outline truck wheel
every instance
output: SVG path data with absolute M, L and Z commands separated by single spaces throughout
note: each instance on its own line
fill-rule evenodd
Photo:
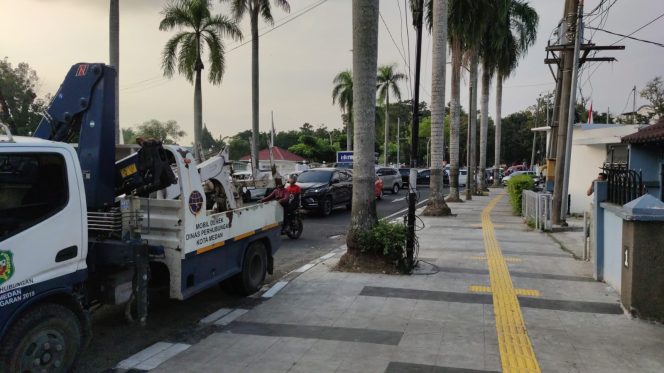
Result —
M 259 241 L 255 241 L 249 245 L 245 253 L 242 268 L 242 272 L 233 277 L 233 284 L 234 292 L 240 295 L 248 296 L 260 290 L 265 280 L 267 269 L 267 257 L 265 245 Z
M 74 370 L 78 362 L 82 341 L 82 329 L 78 317 L 69 309 L 61 305 L 46 303 L 37 306 L 21 317 L 10 329 L 0 350 L 0 372 L 69 372 Z

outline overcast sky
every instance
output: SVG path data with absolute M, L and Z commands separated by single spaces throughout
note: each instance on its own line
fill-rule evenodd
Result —
M 331 101 L 332 79 L 341 70 L 350 68 L 352 53 L 351 22 L 351 0 L 291 0 L 291 15 L 277 9 L 272 12 L 278 25 L 295 16 L 300 16 L 260 38 L 260 118 L 262 131 L 269 129 L 270 113 L 273 109 L 277 131 L 294 129 L 306 122 L 316 125 L 324 124 L 331 128 L 341 128 L 340 111 Z M 7 56 L 12 63 L 26 62 L 39 73 L 41 81 L 40 95 L 54 93 L 71 65 L 77 62 L 108 62 L 108 0 L 0 0 L 0 57 Z M 122 128 L 151 119 L 176 120 L 188 134 L 184 142 L 189 142 L 193 133 L 193 86 L 180 76 L 162 78 L 160 60 L 162 48 L 172 33 L 159 31 L 160 11 L 166 2 L 161 0 L 120 0 L 120 111 Z M 616 56 L 619 62 L 588 65 L 579 78 L 584 97 L 593 99 L 595 110 L 620 112 L 624 109 L 632 87 L 642 88 L 648 80 L 664 74 L 664 48 L 625 39 L 621 42 L 627 50 L 599 52 L 598 56 Z M 251 43 L 240 47 L 238 42 L 226 40 L 226 72 L 221 86 L 203 85 L 203 120 L 215 136 L 228 136 L 251 127 Z M 540 17 L 537 42 L 504 85 L 503 114 L 507 115 L 533 104 L 538 94 L 554 89 L 553 77 L 544 63 L 546 43 L 563 13 L 564 0 L 531 0 Z M 408 60 L 408 35 L 412 52 L 414 48 L 414 31 L 404 19 L 404 0 L 380 0 L 381 13 L 387 26 L 379 21 L 379 64 L 396 63 L 403 72 L 408 70 L 399 51 L 404 50 Z M 628 34 L 664 13 L 664 0 L 616 0 L 602 27 L 608 31 Z M 430 102 L 431 62 L 430 37 L 424 33 L 421 100 Z M 664 42 L 664 17 L 633 35 L 638 38 Z M 592 38 L 596 44 L 610 44 L 621 38 L 597 31 Z M 462 103 L 467 106 L 466 75 L 462 84 Z M 245 34 L 245 41 L 249 41 L 248 20 L 243 20 L 241 26 Z M 601 0 L 586 0 L 586 10 L 594 8 Z M 227 7 L 215 3 L 215 11 L 229 14 Z M 410 98 L 410 90 L 404 85 L 402 89 L 403 99 Z M 493 89 L 490 110 L 495 113 Z M 261 24 L 261 31 L 269 31 L 270 26 Z M 637 96 L 637 105 L 646 103 Z M 590 24 L 598 27 L 599 18 Z M 449 79 L 446 100 L 449 101 Z

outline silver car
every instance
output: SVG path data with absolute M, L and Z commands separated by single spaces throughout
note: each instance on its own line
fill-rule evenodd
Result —
M 397 194 L 402 187 L 402 179 L 400 174 L 398 170 L 394 168 L 388 167 L 376 167 L 376 173 L 383 182 L 383 190 L 390 190 L 393 194 Z

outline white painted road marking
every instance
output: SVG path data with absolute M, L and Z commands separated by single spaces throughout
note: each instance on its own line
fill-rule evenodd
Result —
M 332 253 L 329 253 L 319 258 L 322 260 L 326 260 L 335 256 L 337 254 L 334 252 L 330 252 Z
M 264 298 L 270 298 L 274 296 L 278 292 L 288 284 L 288 281 L 279 281 L 274 285 L 266 292 L 261 296 Z
M 156 368 L 163 363 L 169 359 L 186 350 L 192 346 L 188 344 L 177 343 L 172 345 L 166 349 L 146 360 L 137 365 L 134 369 L 143 370 L 151 370 Z
M 404 213 L 407 212 L 408 208 L 405 208 L 383 218 L 380 220 L 388 220 L 393 217 Z M 417 203 L 416 207 L 428 201 L 428 198 L 425 199 Z
M 168 359 L 189 348 L 191 345 L 179 343 L 158 342 L 118 363 L 117 368 L 126 370 L 135 369 L 147 370 L 154 369 Z
M 293 271 L 293 272 L 298 273 L 303 273 L 315 266 L 315 263 L 309 263 L 305 265 Z
M 207 324 L 212 323 L 217 320 L 233 311 L 233 309 L 223 308 L 222 308 L 200 320 L 200 323 L 205 323 Z
M 220 319 L 214 322 L 215 325 L 227 325 L 234 321 L 236 319 L 248 312 L 248 310 L 244 309 L 235 309 Z

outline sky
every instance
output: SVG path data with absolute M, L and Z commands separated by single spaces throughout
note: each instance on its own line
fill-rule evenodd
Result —
M 341 128 L 341 111 L 331 100 L 332 80 L 336 74 L 352 66 L 351 0 L 290 0 L 291 14 L 273 9 L 276 28 L 261 23 L 260 30 L 267 33 L 260 37 L 260 117 L 261 131 L 269 130 L 272 110 L 277 131 L 296 129 L 306 122 L 316 126 L 323 124 L 330 128 Z M 108 62 L 108 0 L 0 0 L 0 58 L 7 57 L 11 63 L 27 62 L 38 73 L 41 83 L 39 94 L 55 93 L 71 64 L 79 62 Z M 160 57 L 164 44 L 175 33 L 158 31 L 165 0 L 120 0 L 120 126 L 127 128 L 151 119 L 176 120 L 187 133 L 182 142 L 189 143 L 193 136 L 193 87 L 182 75 L 167 79 L 162 76 Z M 626 39 L 618 43 L 626 46 L 625 51 L 601 51 L 598 56 L 615 56 L 618 62 L 591 64 L 582 69 L 579 81 L 582 96 L 593 101 L 594 110 L 616 112 L 631 111 L 631 90 L 634 85 L 639 91 L 652 77 L 664 75 L 664 48 Z M 243 43 L 225 39 L 226 71 L 221 85 L 203 84 L 203 121 L 215 137 L 226 136 L 251 128 L 251 51 L 248 19 L 239 23 L 245 35 Z M 503 86 L 503 117 L 533 105 L 538 95 L 555 89 L 553 77 L 544 62 L 546 44 L 563 14 L 564 0 L 530 0 L 540 17 L 537 41 Z M 405 0 L 380 0 L 378 64 L 394 64 L 405 73 L 414 68 L 415 35 L 409 13 L 406 21 Z M 600 28 L 627 35 L 664 13 L 664 0 L 608 0 L 607 4 L 614 3 Z M 422 77 L 420 99 L 429 102 L 431 87 L 431 39 L 425 31 L 422 50 Z M 664 43 L 664 16 L 632 36 Z M 615 43 L 620 37 L 598 31 L 592 34 L 592 42 L 600 45 Z M 461 100 L 465 107 L 468 102 L 468 76 L 464 75 Z M 402 99 L 410 99 L 412 90 L 410 81 L 401 85 Z M 228 6 L 214 1 L 215 12 L 229 14 Z M 595 8 L 602 0 L 586 0 L 586 11 Z M 495 112 L 495 91 L 492 86 L 490 105 L 491 117 Z M 588 17 L 591 26 L 599 26 L 600 19 Z M 636 107 L 647 103 L 637 95 Z M 448 64 L 447 103 L 450 93 Z

